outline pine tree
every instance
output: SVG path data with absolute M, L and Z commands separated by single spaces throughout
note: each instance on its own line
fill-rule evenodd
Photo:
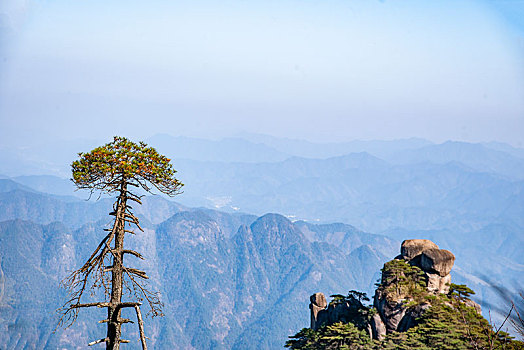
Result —
M 144 282 L 148 277 L 144 271 L 124 265 L 124 255 L 130 255 L 143 259 L 141 253 L 124 248 L 124 238 L 126 233 L 135 234 L 133 227 L 143 232 L 138 219 L 133 213 L 129 202 L 141 204 L 141 196 L 133 192 L 133 188 L 152 192 L 153 188 L 166 195 L 173 196 L 179 193 L 183 184 L 175 178 L 175 171 L 167 158 L 142 142 L 137 144 L 123 137 L 114 137 L 113 141 L 103 146 L 98 147 L 87 153 L 79 153 L 80 158 L 72 163 L 72 180 L 78 189 L 85 189 L 102 194 L 118 194 L 110 215 L 114 217 L 112 226 L 88 259 L 81 268 L 71 273 L 62 283 L 68 292 L 68 300 L 59 311 L 62 315 L 58 324 L 69 327 L 77 320 L 79 309 L 89 307 L 101 307 L 107 309 L 107 319 L 100 321 L 107 323 L 107 334 L 105 338 L 94 341 L 89 344 L 106 343 L 106 349 L 119 349 L 120 343 L 130 342 L 121 338 L 121 325 L 131 321 L 121 317 L 122 308 L 131 307 L 136 310 L 142 347 L 147 348 L 140 309 L 141 301 L 146 301 L 153 316 L 162 316 L 162 304 L 159 298 L 159 294 L 148 289 Z M 95 291 L 98 287 L 103 290 L 105 300 L 92 303 L 81 303 L 87 290 Z M 131 302 L 122 302 L 125 291 L 136 300 Z

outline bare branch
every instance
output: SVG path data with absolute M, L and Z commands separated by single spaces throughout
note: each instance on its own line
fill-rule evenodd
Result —
M 142 260 L 144 260 L 144 257 L 139 253 L 135 251 L 131 250 L 123 250 L 123 253 L 126 254 L 130 254 L 141 259 Z
M 141 200 L 137 198 L 129 197 L 128 198 L 128 199 L 136 202 L 140 204 L 142 204 Z
M 137 269 L 131 268 L 126 268 L 127 272 L 131 273 L 145 279 L 149 279 L 145 272 Z
M 121 318 L 116 321 L 119 323 L 133 323 L 135 322 L 129 319 Z M 106 319 L 98 321 L 99 324 L 100 322 L 100 324 L 109 322 L 109 319 Z
M 145 337 L 144 328 L 141 312 L 139 306 L 136 306 L 134 307 L 137 315 L 138 324 L 139 328 L 140 338 L 142 344 L 142 348 L 143 350 L 147 350 L 147 346 Z
M 101 339 L 88 343 L 88 346 L 90 346 L 98 344 L 104 342 L 108 342 L 109 340 L 108 338 L 105 338 Z
M 117 310 L 123 308 L 133 307 L 142 305 L 142 303 L 138 302 L 123 302 L 116 305 L 115 310 Z
M 126 218 L 122 219 L 126 222 L 133 223 L 140 231 L 144 232 L 144 230 L 140 225 L 138 219 L 135 217 L 133 215 L 131 220 L 130 220 Z M 126 215 L 126 217 L 129 217 L 127 214 Z
M 110 305 L 109 303 L 105 302 L 97 302 L 93 303 L 79 304 L 71 305 L 71 308 L 76 308 L 91 307 L 95 307 L 95 306 L 100 308 L 105 307 L 109 307 Z

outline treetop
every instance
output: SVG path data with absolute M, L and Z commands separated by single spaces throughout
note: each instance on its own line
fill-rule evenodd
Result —
M 115 136 L 112 142 L 96 148 L 86 153 L 79 153 L 79 159 L 72 162 L 72 180 L 79 189 L 88 189 L 92 192 L 98 190 L 103 192 L 110 193 L 120 190 L 123 183 L 130 184 L 137 187 L 141 187 L 151 193 L 151 188 L 148 183 L 152 185 L 162 193 L 172 196 L 180 193 L 180 189 L 183 185 L 175 176 L 176 171 L 170 163 L 170 159 L 160 154 L 153 148 L 143 142 L 135 143 L 124 137 Z

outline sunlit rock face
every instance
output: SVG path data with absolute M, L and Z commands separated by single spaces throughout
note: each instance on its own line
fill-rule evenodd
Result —
M 409 289 L 404 290 L 398 280 L 399 276 L 410 279 L 415 278 L 412 282 L 422 289 L 426 288 L 427 292 L 435 294 L 442 293 L 446 295 L 449 291 L 451 280 L 450 272 L 454 264 L 455 256 L 450 252 L 439 248 L 434 242 L 424 239 L 413 239 L 402 242 L 400 255 L 384 265 L 381 284 L 375 292 L 373 303 L 377 311 L 367 323 L 367 329 L 373 339 L 383 339 L 386 334 L 396 331 L 405 331 L 416 325 L 417 321 L 431 305 L 428 301 L 414 306 L 409 306 L 413 299 Z M 310 297 L 311 323 L 311 328 L 317 330 L 323 325 L 327 325 L 337 322 L 348 322 L 359 323 L 352 311 L 362 305 L 358 300 L 348 299 L 340 303 L 327 303 L 323 293 L 315 293 Z
M 439 249 L 439 247 L 433 242 L 429 240 L 425 239 L 412 239 L 410 240 L 406 240 L 402 242 L 401 249 L 401 255 L 405 260 L 409 261 L 419 256 L 425 251 L 432 249 Z
M 327 302 L 325 297 L 323 293 L 314 293 L 310 298 L 310 307 L 309 305 L 311 312 L 311 328 L 313 329 L 317 329 L 318 321 L 318 313 L 322 310 L 326 309 L 327 305 Z
M 419 268 L 424 272 L 426 287 L 429 292 L 434 293 L 448 293 L 451 282 L 450 272 L 453 266 L 456 257 L 450 252 L 439 248 L 434 242 L 424 239 L 404 240 L 401 246 L 401 254 L 395 259 L 402 259 L 411 265 Z M 429 306 L 429 304 L 424 304 L 413 309 L 406 306 L 409 301 L 409 297 L 402 295 L 393 298 L 382 290 L 377 289 L 374 299 L 374 304 L 388 333 L 394 331 L 404 331 L 414 325 L 416 318 L 420 316 Z M 381 337 L 385 334 L 383 328 L 378 321 L 374 323 L 379 326 L 373 332 L 377 334 L 377 338 Z
M 450 272 L 454 264 L 455 258 L 454 254 L 447 250 L 441 249 L 432 241 L 424 239 L 404 240 L 401 246 L 401 253 L 400 257 L 411 264 L 420 268 L 425 272 L 428 290 L 435 293 L 448 293 L 451 281 Z
M 441 249 L 431 249 L 424 251 L 421 255 L 421 267 L 424 271 L 428 272 L 436 272 L 439 276 L 443 277 L 447 276 L 450 272 L 454 264 L 455 256 L 449 251 Z

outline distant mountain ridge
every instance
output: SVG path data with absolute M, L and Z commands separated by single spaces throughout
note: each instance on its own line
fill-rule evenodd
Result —
M 261 162 L 212 161 L 172 158 L 177 174 L 186 185 L 178 204 L 159 196 L 146 197 L 143 205 L 135 208 L 147 233 L 141 242 L 152 253 L 151 268 L 159 277 L 163 267 L 157 251 L 158 230 L 171 219 L 179 221 L 173 227 L 193 223 L 196 230 L 221 232 L 216 238 L 202 234 L 210 246 L 195 244 L 194 257 L 221 256 L 225 266 L 209 261 L 209 266 L 201 266 L 200 260 L 188 260 L 183 271 L 190 272 L 193 265 L 201 268 L 204 275 L 213 277 L 217 270 L 212 265 L 225 267 L 224 285 L 236 287 L 221 297 L 222 312 L 215 311 L 215 318 L 202 314 L 195 318 L 206 324 L 228 324 L 230 331 L 208 337 L 213 331 L 203 327 L 201 333 L 183 336 L 182 329 L 198 329 L 202 323 L 192 324 L 185 318 L 177 318 L 175 308 L 168 322 L 173 327 L 163 331 L 165 344 L 176 338 L 186 347 L 204 337 L 209 347 L 248 343 L 252 337 L 268 348 L 262 336 L 241 327 L 237 311 L 246 316 L 245 320 L 264 323 L 270 330 L 274 322 L 274 308 L 293 307 L 293 298 L 306 291 L 308 283 L 325 283 L 327 290 L 333 286 L 341 292 L 340 283 L 355 285 L 355 289 L 370 290 L 374 282 L 370 279 L 384 255 L 390 257 L 389 246 L 407 237 L 432 239 L 443 248 L 453 250 L 457 257 L 454 281 L 465 282 L 475 290 L 480 301 L 493 299 L 493 294 L 480 277 L 487 272 L 497 274 L 499 282 L 510 287 L 524 272 L 522 247 L 524 243 L 524 184 L 520 149 L 501 144 L 472 144 L 452 142 L 437 145 L 416 140 L 385 142 L 374 151 L 369 146 L 366 152 L 338 154 L 324 159 L 290 156 L 278 161 L 284 152 L 274 147 L 273 160 Z M 38 232 L 57 221 L 69 234 L 58 234 L 68 247 L 79 253 L 94 243 L 91 239 L 110 219 L 106 216 L 113 201 L 103 198 L 86 202 L 88 195 L 71 193 L 69 180 L 50 176 L 29 175 L 18 177 L 0 176 L 0 221 L 22 220 Z M 269 299 L 251 300 L 243 292 L 238 277 L 231 276 L 241 261 L 251 267 L 246 279 L 261 281 L 278 270 L 270 268 L 261 270 L 255 261 L 241 260 L 247 255 L 262 256 L 260 244 L 245 243 L 252 235 L 251 225 L 267 212 L 279 212 L 292 223 L 292 234 L 299 232 L 307 243 L 299 244 L 296 254 L 312 262 L 309 269 L 301 270 L 303 279 L 291 274 L 288 280 L 273 280 L 287 296 L 272 304 Z M 318 260 L 323 260 L 328 272 L 337 267 L 357 266 L 343 282 L 323 272 L 319 282 Z M 201 285 L 193 278 L 186 281 L 192 293 Z M 0 162 L 0 173 L 14 175 L 6 167 L 10 164 Z M 310 150 L 332 151 L 314 143 Z M 206 146 L 226 150 L 211 140 Z M 161 325 L 154 323 L 153 334 L 159 334 Z M 232 299 L 238 302 L 233 310 L 228 309 Z M 182 301 L 192 303 L 186 294 L 181 294 Z M 248 148 L 264 152 L 264 146 Z M 366 231 L 385 235 L 371 237 Z M 235 254 L 236 258 L 225 257 L 223 253 Z M 235 154 L 225 154 L 225 158 L 234 159 Z M 41 280 L 53 281 L 53 277 L 47 276 Z M 267 306 L 252 306 L 259 302 Z M 280 140 L 285 148 L 287 140 Z
M 192 209 L 174 204 L 166 206 L 163 199 L 144 198 L 148 210 L 156 214 L 143 213 L 145 232 L 126 238 L 130 248 L 141 251 L 147 259 L 136 266 L 149 272 L 152 285 L 162 293 L 166 318 L 147 320 L 146 326 L 154 348 L 209 349 L 273 349 L 280 346 L 291 329 L 304 322 L 308 314 L 299 312 L 304 306 L 304 297 L 313 288 L 332 290 L 352 288 L 367 288 L 373 281 L 362 278 L 361 267 L 377 269 L 387 258 L 378 253 L 375 260 L 363 262 L 352 252 L 317 238 L 313 242 L 307 239 L 304 230 L 316 230 L 315 224 L 295 224 L 279 214 L 267 214 L 259 218 L 239 213 L 228 214 L 206 209 Z M 83 348 L 87 342 L 99 337 L 103 329 L 94 325 L 104 316 L 94 310 L 81 315 L 76 325 L 69 329 L 52 334 L 56 319 L 50 316 L 63 300 L 63 292 L 57 293 L 58 282 L 72 269 L 77 268 L 95 246 L 103 234 L 102 229 L 107 222 L 107 201 L 67 203 L 46 194 L 16 190 L 22 192 L 14 197 L 12 191 L 0 198 L 2 208 L 18 208 L 9 215 L 22 218 L 0 218 L 0 269 L 5 281 L 0 298 L 0 332 L 5 335 L 0 341 L 0 348 Z M 349 247 L 360 247 L 361 242 L 376 243 L 378 251 L 399 243 L 387 238 L 358 231 L 349 225 L 322 225 L 318 232 L 336 232 Z M 78 210 L 82 211 L 83 221 L 66 219 L 79 215 Z M 76 228 L 60 223 L 55 219 L 68 221 Z M 49 224 L 34 223 L 44 219 L 47 214 Z M 129 326 L 129 338 L 137 339 Z M 336 276 L 344 270 L 344 277 Z M 137 342 L 129 348 L 139 347 Z
M 414 138 L 394 140 L 358 140 L 343 142 L 314 142 L 298 139 L 281 138 L 267 135 L 247 133 L 248 134 L 238 134 L 237 137 L 247 139 L 258 143 L 262 143 L 282 152 L 288 153 L 298 157 L 322 159 L 344 155 L 350 153 L 355 153 L 366 152 L 381 158 L 398 151 L 418 148 L 432 144 L 430 141 L 419 138 Z
M 265 135 L 244 133 L 231 137 L 214 140 L 208 139 L 160 134 L 154 135 L 145 140 L 173 159 L 186 159 L 198 161 L 239 162 L 255 163 L 266 162 L 279 162 L 291 157 L 323 159 L 354 153 L 366 152 L 379 158 L 395 163 L 395 156 L 411 151 L 433 146 L 438 148 L 445 143 L 439 145 L 423 139 L 416 138 L 393 140 L 357 140 L 345 142 L 330 142 L 322 143 L 296 139 L 281 138 Z M 61 177 L 67 177 L 69 173 L 69 164 L 76 156 L 77 152 L 86 151 L 104 142 L 104 140 L 80 140 L 74 139 L 19 148 L 6 146 L 0 148 L 0 173 L 11 176 L 40 175 L 53 175 Z M 518 148 L 499 142 L 470 143 L 464 142 L 451 142 L 455 144 L 470 145 L 475 148 L 501 152 L 519 160 L 524 160 L 524 148 Z M 508 158 L 512 163 L 516 160 Z
M 163 154 L 168 154 L 175 159 L 183 158 L 204 161 L 243 162 L 253 163 L 281 161 L 291 156 L 289 153 L 279 151 L 262 143 L 257 143 L 241 138 L 225 138 L 218 140 L 212 140 L 184 137 L 173 137 L 166 134 L 158 134 L 147 139 L 146 142 L 151 145 L 155 145 L 155 148 Z
M 447 142 L 436 145 L 418 139 L 391 141 L 357 141 L 341 144 L 316 144 L 298 140 L 289 140 L 253 135 L 254 139 L 288 148 L 288 154 L 261 143 L 255 143 L 238 138 L 215 141 L 157 135 L 150 140 L 158 142 L 173 159 L 180 178 L 186 183 L 185 192 L 179 199 L 181 203 L 193 207 L 201 206 L 230 211 L 238 210 L 260 215 L 266 212 L 276 211 L 297 219 L 328 222 L 339 221 L 349 222 L 375 232 L 395 227 L 428 229 L 445 227 L 450 223 L 454 224 L 466 217 L 468 222 L 486 224 L 499 220 L 518 220 L 517 214 L 509 216 L 516 204 L 519 209 L 523 194 L 521 189 L 524 178 L 524 158 L 517 156 L 520 149 L 498 143 L 473 144 L 461 142 Z M 79 195 L 68 180 L 47 176 L 21 176 L 10 178 L 31 188 L 60 195 Z M 360 151 L 323 159 L 297 157 L 291 146 L 304 144 L 313 149 L 328 150 L 336 145 L 346 151 Z M 460 211 L 455 210 L 460 203 Z
M 510 179 L 519 180 L 524 180 L 524 159 L 520 157 L 515 156 L 516 152 L 507 153 L 508 149 L 507 147 L 504 152 L 502 146 L 497 149 L 490 148 L 490 144 L 471 144 L 469 143 L 448 141 L 438 145 L 430 145 L 415 149 L 404 150 L 395 154 L 387 159 L 398 164 L 411 164 L 419 162 L 430 162 L 436 164 L 444 164 L 452 162 L 460 163 L 478 171 L 498 174 L 506 176 Z

